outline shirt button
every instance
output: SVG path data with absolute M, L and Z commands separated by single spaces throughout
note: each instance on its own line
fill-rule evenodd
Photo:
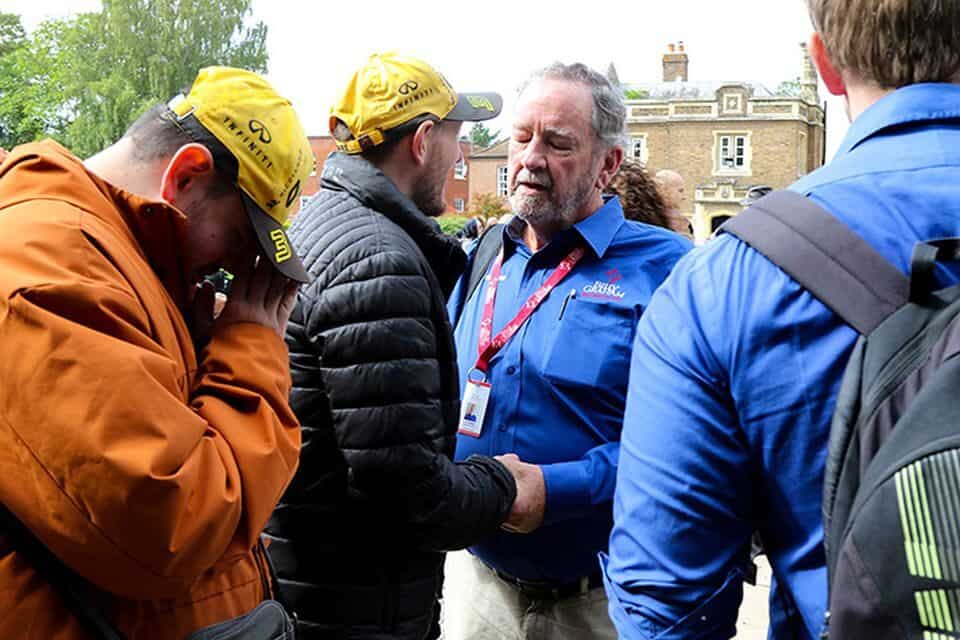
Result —
M 506 369 L 506 373 L 509 375 L 514 375 L 517 371 L 516 367 L 511 365 Z
M 507 430 L 507 426 L 506 423 L 501 423 L 498 428 L 500 430 L 498 431 L 504 432 Z
M 148 216 L 153 214 L 153 207 L 151 206 L 145 206 L 144 211 L 145 215 L 149 215 Z

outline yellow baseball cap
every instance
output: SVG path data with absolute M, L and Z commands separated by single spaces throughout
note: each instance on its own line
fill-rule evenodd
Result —
M 349 140 L 336 140 L 338 150 L 354 155 L 385 142 L 388 132 L 420 116 L 432 115 L 442 120 L 465 121 L 481 121 L 495 118 L 503 108 L 500 94 L 489 92 L 457 94 L 441 74 L 423 60 L 393 52 L 374 53 L 353 76 L 344 93 L 331 110 L 330 129 L 333 134 L 338 120 L 343 122 L 353 135 Z
M 294 280 L 307 283 L 310 278 L 287 236 L 285 226 L 298 207 L 301 190 L 314 167 L 314 158 L 307 137 L 290 101 L 278 95 L 270 84 L 256 73 L 230 67 L 208 67 L 200 70 L 188 94 L 175 97 L 168 105 L 180 127 L 197 141 L 210 136 L 202 136 L 203 130 L 213 136 L 223 147 L 213 144 L 211 150 L 218 170 L 229 176 L 239 187 L 249 217 L 264 253 L 281 273 Z

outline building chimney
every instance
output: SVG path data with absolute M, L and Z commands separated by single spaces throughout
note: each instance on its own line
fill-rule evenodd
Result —
M 801 96 L 803 100 L 810 104 L 819 104 L 820 102 L 818 91 L 818 77 L 816 69 L 805 42 L 800 44 L 803 57 L 803 63 L 801 76 Z
M 668 82 L 681 81 L 686 82 L 688 79 L 688 58 L 682 40 L 678 45 L 671 43 L 668 46 L 668 52 L 664 54 L 662 63 L 663 69 L 663 81 Z

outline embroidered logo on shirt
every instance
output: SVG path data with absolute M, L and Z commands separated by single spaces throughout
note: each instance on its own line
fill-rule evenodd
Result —
M 617 301 L 624 298 L 626 293 L 616 284 L 624 278 L 617 269 L 612 269 L 605 273 L 608 282 L 597 280 L 592 284 L 583 286 L 582 293 L 584 297 L 589 298 Z

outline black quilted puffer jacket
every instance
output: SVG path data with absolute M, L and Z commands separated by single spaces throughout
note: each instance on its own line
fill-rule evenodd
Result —
M 303 440 L 299 471 L 266 528 L 282 592 L 300 615 L 302 638 L 423 638 L 435 616 L 442 575 L 443 550 L 464 548 L 496 532 L 507 516 L 515 496 L 515 482 L 502 464 L 488 457 L 474 457 L 462 463 L 452 463 L 460 398 L 455 351 L 444 303 L 466 262 L 457 241 L 444 235 L 383 173 L 361 158 L 334 153 L 324 165 L 322 189 L 295 221 L 288 233 L 314 280 L 301 288 L 287 333 L 293 383 L 291 403 L 302 424 Z

